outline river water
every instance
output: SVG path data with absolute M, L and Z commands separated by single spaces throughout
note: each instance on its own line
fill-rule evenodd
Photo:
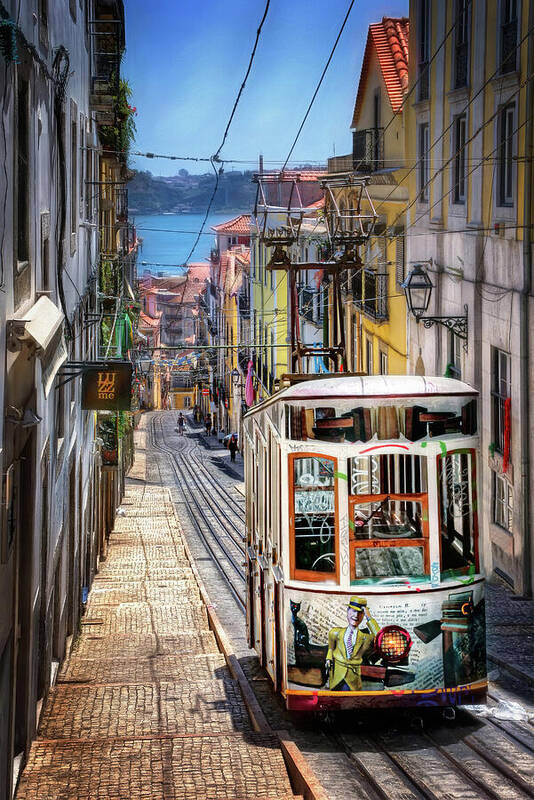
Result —
M 132 219 L 136 227 L 138 237 L 143 239 L 138 258 L 138 275 L 142 276 L 146 269 L 155 274 L 179 274 L 183 271 L 180 266 L 188 257 L 203 222 L 204 215 L 196 214 L 164 214 L 162 215 L 138 215 Z M 213 214 L 209 216 L 198 244 L 188 260 L 201 262 L 209 258 L 210 252 L 215 245 L 215 234 L 210 228 L 214 225 L 235 218 L 239 213 Z

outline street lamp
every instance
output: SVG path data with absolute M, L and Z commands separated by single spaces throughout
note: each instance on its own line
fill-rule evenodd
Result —
M 444 326 L 464 342 L 463 349 L 467 352 L 468 325 L 468 305 L 464 304 L 465 315 L 461 316 L 423 316 L 428 308 L 434 286 L 428 274 L 421 264 L 416 264 L 401 286 L 404 290 L 409 311 L 415 318 L 417 324 L 421 320 L 425 328 L 430 328 L 436 323 Z

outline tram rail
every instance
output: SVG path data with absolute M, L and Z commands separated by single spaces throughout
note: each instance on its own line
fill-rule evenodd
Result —
M 534 797 L 534 734 L 529 723 L 522 724 L 489 718 L 482 720 L 466 709 L 459 710 L 455 721 L 445 721 L 438 711 L 426 709 L 421 711 L 381 711 L 382 730 L 377 729 L 376 713 L 363 712 L 351 732 L 345 730 L 347 719 L 343 712 L 330 712 L 317 715 L 318 729 L 352 773 L 345 776 L 345 786 L 352 781 L 353 791 L 359 791 L 362 798 L 447 800 L 454 798 L 465 800 L 492 798 L 496 800 L 523 800 Z M 183 457 L 179 457 L 172 448 L 158 441 L 155 416 L 151 421 L 151 445 L 168 456 L 171 468 L 189 506 L 190 516 L 196 530 L 244 613 L 243 590 L 238 588 L 221 563 L 219 552 L 223 552 L 228 563 L 232 563 L 225 547 L 200 503 L 206 503 L 215 511 L 214 495 L 225 502 L 228 489 L 210 472 L 210 496 Z M 187 456 L 196 466 L 207 471 L 202 463 L 188 451 Z M 499 702 L 500 697 L 490 691 L 490 701 Z M 305 734 L 301 737 L 300 748 L 306 752 Z M 342 791 L 335 789 L 335 798 L 345 796 Z M 244 584 L 244 573 L 239 568 L 239 574 Z M 317 771 L 317 753 L 313 765 Z M 161 434 L 164 426 L 159 418 Z
M 151 444 L 154 448 L 167 455 L 170 466 L 175 476 L 176 482 L 181 489 L 187 502 L 190 518 L 203 543 L 231 591 L 241 610 L 245 612 L 245 577 L 241 560 L 237 559 L 235 553 L 236 548 L 240 557 L 244 557 L 244 547 L 242 543 L 237 541 L 234 535 L 230 534 L 227 527 L 221 526 L 227 536 L 231 539 L 234 552 L 232 552 L 221 536 L 216 531 L 202 503 L 207 503 L 213 508 L 209 495 L 201 485 L 192 471 L 187 468 L 183 457 L 179 460 L 174 450 L 159 441 L 156 432 L 156 423 L 159 422 L 159 426 L 163 435 L 162 419 L 154 416 L 151 420 L 150 429 Z M 238 530 L 237 526 L 233 525 L 234 529 Z

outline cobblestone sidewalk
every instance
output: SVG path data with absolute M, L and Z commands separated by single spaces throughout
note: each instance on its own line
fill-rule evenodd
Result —
M 41 719 L 39 735 L 33 745 L 17 791 L 17 800 L 190 800 L 194 798 L 272 799 L 293 797 L 277 737 L 254 732 L 239 689 L 217 647 L 195 578 L 184 550 L 182 534 L 166 489 L 143 482 L 143 468 L 134 476 L 139 485 L 129 485 L 123 504 L 125 515 L 118 517 L 107 557 L 94 581 L 80 636 L 50 695 Z

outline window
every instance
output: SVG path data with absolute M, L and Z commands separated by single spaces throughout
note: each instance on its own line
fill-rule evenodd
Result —
M 427 472 L 426 458 L 411 455 L 391 454 L 387 455 L 358 456 L 350 460 L 349 533 L 349 544 L 351 556 L 351 584 L 363 581 L 369 582 L 396 577 L 423 577 L 429 575 Z
M 371 338 L 366 338 L 366 370 L 368 375 L 373 375 L 373 342 Z
M 75 104 L 71 104 L 71 233 L 74 237 L 77 231 L 78 215 L 77 190 L 77 118 L 77 113 Z M 71 243 L 71 252 L 73 248 Z
M 517 16 L 517 0 L 501 0 L 500 46 L 500 63 L 501 73 L 508 73 L 516 70 L 518 21 Z
M 466 86 L 468 82 L 468 58 L 469 36 L 469 14 L 470 0 L 456 0 L 456 18 L 455 39 L 454 62 L 454 88 L 460 88 Z
M 460 338 L 451 331 L 449 331 L 448 348 L 448 353 L 447 376 L 456 379 L 461 379 L 461 363 L 462 341 Z
M 307 580 L 336 579 L 337 573 L 336 513 L 337 498 L 335 472 L 337 468 L 337 460 L 333 458 L 289 455 L 292 496 L 292 505 L 290 522 L 293 534 L 291 551 L 292 565 L 291 573 L 293 578 Z
M 405 276 L 405 234 L 404 227 L 400 227 L 395 230 L 395 260 L 396 282 L 399 286 L 403 283 Z
M 503 455 L 505 446 L 505 433 L 507 410 L 509 407 L 511 392 L 511 359 L 510 355 L 496 348 L 492 348 L 492 425 L 493 441 L 496 451 Z
M 49 235 L 50 235 L 50 212 L 42 212 L 40 216 L 41 230 L 41 288 L 44 292 L 50 289 L 49 259 L 50 247 Z
M 419 0 L 417 34 L 418 72 L 417 76 L 419 88 L 418 91 L 418 99 L 421 101 L 429 99 L 429 71 L 430 49 L 430 0 Z
M 512 534 L 513 531 L 513 491 L 510 484 L 504 475 L 493 472 L 493 522 Z
M 475 460 L 473 451 L 452 451 L 438 459 L 439 501 L 441 537 L 441 574 L 453 571 L 464 571 L 471 566 L 475 566 L 476 508 Z
M 39 18 L 39 35 L 40 43 L 45 46 L 48 44 L 48 0 L 39 0 L 38 4 Z
M 513 206 L 514 202 L 514 173 L 513 169 L 514 143 L 514 123 L 515 109 L 513 103 L 504 107 L 501 111 L 498 118 L 498 140 L 497 144 L 498 160 L 497 166 L 498 172 L 498 206 Z
M 419 125 L 418 140 L 418 157 L 419 201 L 423 203 L 427 203 L 429 198 L 429 189 L 428 185 L 429 177 L 429 123 L 424 123 Z
M 466 181 L 466 116 L 463 114 L 455 118 L 454 123 L 454 135 L 453 139 L 454 153 L 454 168 L 453 172 L 454 180 L 454 187 L 453 192 L 454 202 L 460 204 L 465 203 Z
M 380 375 L 388 375 L 388 356 L 386 352 L 380 351 L 379 357 L 380 359 Z
M 28 82 L 19 76 L 17 98 L 17 136 L 16 159 L 15 207 L 16 211 L 16 233 L 15 237 L 16 249 L 16 268 L 19 273 L 29 261 L 29 129 L 29 87 Z

